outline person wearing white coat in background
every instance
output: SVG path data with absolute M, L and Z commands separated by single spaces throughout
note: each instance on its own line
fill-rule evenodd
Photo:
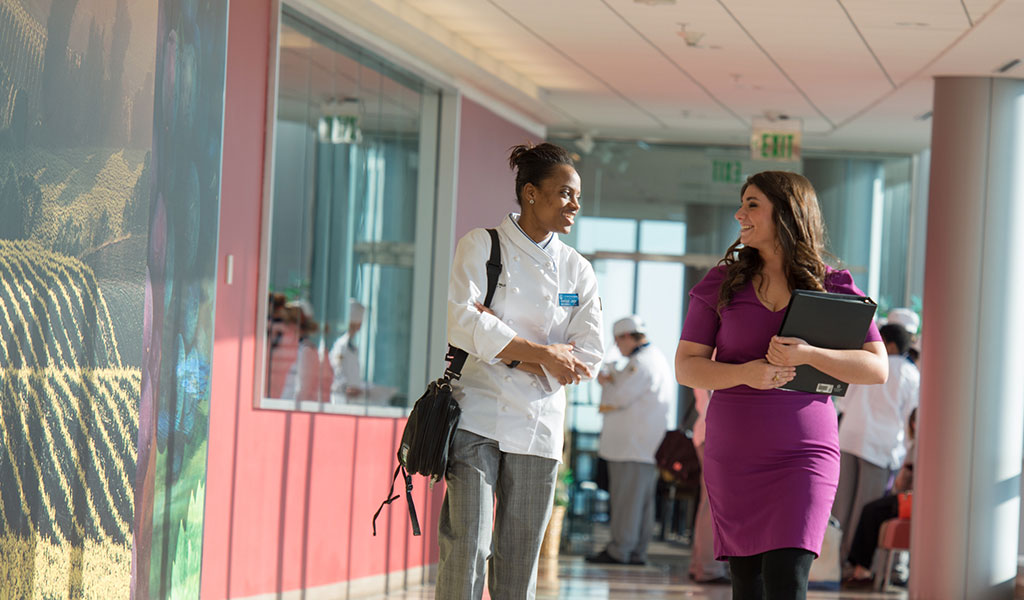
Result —
M 846 558 L 849 554 L 863 507 L 886 493 L 892 476 L 900 468 L 906 455 L 907 425 L 911 412 L 919 405 L 920 371 L 906 356 L 911 341 L 911 330 L 904 325 L 891 322 L 878 328 L 888 355 L 889 374 L 886 383 L 877 385 L 851 385 L 845 396 L 836 400 L 836 405 L 841 415 L 838 432 L 841 455 L 841 470 L 832 513 L 838 520 L 842 529 L 841 556 Z M 846 567 L 846 574 L 850 575 L 851 567 Z
M 459 240 L 453 261 L 448 298 L 448 342 L 469 354 L 460 378 L 452 386 L 463 413 L 451 445 L 445 479 L 447 484 L 438 526 L 439 560 L 435 597 L 447 600 L 481 599 L 486 568 L 488 589 L 493 600 L 535 598 L 537 565 L 543 533 L 552 509 L 557 469 L 562 452 L 566 400 L 563 386 L 591 377 L 603 356 L 601 309 L 595 274 L 589 262 L 557 238 L 570 231 L 580 207 L 580 179 L 566 150 L 546 142 L 536 146 L 516 146 L 511 151 L 510 164 L 516 172 L 516 197 L 523 214 L 509 214 L 497 229 L 503 267 L 490 308 L 482 307 L 487 288 L 486 264 L 490 255 L 491 238 L 485 229 L 475 229 Z
M 317 322 L 312 318 L 313 309 L 307 300 L 298 300 L 288 303 L 287 308 L 289 324 L 297 329 L 298 341 L 295 359 L 287 372 L 281 394 L 281 398 L 302 401 L 318 401 L 318 384 L 322 366 L 320 355 L 312 340 L 319 329 Z
M 669 427 L 668 417 L 671 405 L 676 399 L 677 387 L 672 369 L 663 354 L 647 340 L 645 325 L 639 316 L 632 315 L 616 321 L 613 327 L 614 340 L 620 352 L 628 361 L 623 369 L 599 373 L 598 380 L 602 387 L 600 410 L 604 419 L 599 442 L 599 456 L 608 462 L 611 513 L 610 518 L 611 540 L 603 551 L 587 558 L 587 562 L 603 564 L 646 564 L 648 546 L 653 534 L 655 494 L 658 475 L 655 454 Z
M 357 347 L 355 343 L 355 337 L 361 328 L 365 313 L 365 306 L 353 299 L 350 299 L 349 320 L 348 331 L 337 338 L 328 355 L 333 372 L 333 379 L 331 387 L 331 398 L 333 403 L 344 403 L 347 396 L 355 396 L 361 394 L 365 389 L 362 378 L 360 361 Z

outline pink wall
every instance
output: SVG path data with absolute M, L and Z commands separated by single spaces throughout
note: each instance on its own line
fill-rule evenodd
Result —
M 230 10 L 219 254 L 222 274 L 226 272 L 226 255 L 234 255 L 233 285 L 218 285 L 202 576 L 202 599 L 232 598 L 322 586 L 411 568 L 437 562 L 436 525 L 443 486 L 430 491 L 420 477 L 414 494 L 425 535 L 412 538 L 404 501 L 395 503 L 378 522 L 378 537 L 371 536 L 371 519 L 390 484 L 396 444 L 405 420 L 293 413 L 253 409 L 253 389 L 256 337 L 262 328 L 256 322 L 257 301 L 262 297 L 257 282 L 265 115 L 265 98 L 270 15 L 269 1 L 248 2 L 243 10 Z
M 515 199 L 515 177 L 508 164 L 509 149 L 515 145 L 525 143 L 537 143 L 543 141 L 528 131 L 503 119 L 476 102 L 463 98 L 461 108 L 460 133 L 460 147 L 455 238 L 459 239 L 472 228 L 497 226 L 507 213 L 520 211 Z
M 233 284 L 227 285 L 223 276 L 218 285 L 202 576 L 202 599 L 235 598 L 324 586 L 426 565 L 437 562 L 436 525 L 444 486 L 431 489 L 418 477 L 414 495 L 423 531 L 423 537 L 412 537 L 404 500 L 382 513 L 377 537 L 371 536 L 371 519 L 390 484 L 395 448 L 405 420 L 294 413 L 253 408 L 256 342 L 264 327 L 257 322 L 259 237 L 265 119 L 265 98 L 270 15 L 270 1 L 258 0 L 230 12 L 219 249 L 221 274 L 226 273 L 226 256 L 234 255 Z M 507 167 L 507 149 L 513 144 L 535 140 L 526 132 L 472 102 L 463 101 L 460 153 L 458 236 L 473 227 L 496 225 L 505 213 L 515 209 L 512 174 Z

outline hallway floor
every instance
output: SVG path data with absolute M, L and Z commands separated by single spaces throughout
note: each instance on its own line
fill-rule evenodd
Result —
M 650 549 L 648 566 L 605 566 L 586 563 L 581 555 L 563 555 L 558 558 L 541 560 L 537 593 L 537 600 L 658 600 L 662 599 L 729 600 L 732 591 L 728 585 L 702 585 L 691 582 L 688 577 L 690 549 L 677 542 L 653 542 Z M 807 595 L 809 600 L 869 599 L 874 600 L 902 600 L 906 598 L 905 588 L 894 588 L 886 593 L 873 593 L 869 591 L 812 591 Z M 435 600 L 435 595 L 431 586 L 375 597 L 390 600 Z M 606 532 L 596 532 L 598 538 L 606 538 Z

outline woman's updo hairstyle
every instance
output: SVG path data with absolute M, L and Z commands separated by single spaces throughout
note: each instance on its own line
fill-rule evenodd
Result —
M 522 144 L 514 146 L 510 149 L 509 162 L 510 168 L 516 172 L 516 178 L 515 187 L 517 203 L 522 207 L 522 190 L 528 182 L 539 188 L 541 181 L 548 177 L 558 165 L 574 166 L 571 156 L 565 149 L 552 143 L 545 142 L 536 145 Z

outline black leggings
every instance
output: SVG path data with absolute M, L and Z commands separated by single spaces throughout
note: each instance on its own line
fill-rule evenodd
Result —
M 881 526 L 884 521 L 898 516 L 898 495 L 892 494 L 878 499 L 865 504 L 852 539 L 848 560 L 851 563 L 870 570 L 877 545 Z
M 809 573 L 815 554 L 807 550 L 796 548 L 785 548 L 768 551 L 757 555 L 740 557 L 729 557 L 731 575 L 733 600 L 805 600 Z

